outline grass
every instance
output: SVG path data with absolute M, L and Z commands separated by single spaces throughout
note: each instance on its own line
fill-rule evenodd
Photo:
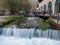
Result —
M 12 25 L 16 24 L 15 25 L 20 23 L 24 21 L 24 16 L 22 15 L 18 16 L 11 16 L 7 18 L 5 18 L 7 21 L 8 19 L 8 21 L 0 24 L 0 27 L 3 27 Z

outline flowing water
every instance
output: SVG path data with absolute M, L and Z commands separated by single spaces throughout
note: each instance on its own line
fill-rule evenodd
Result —
M 34 30 L 34 28 L 28 29 L 22 29 L 14 27 L 15 28 L 1 28 L 0 31 L 1 31 L 0 36 L 0 45 L 60 45 L 60 31 L 56 30 L 50 30 L 50 29 L 45 31 L 39 30 L 40 29 Z
M 43 31 L 39 29 L 35 30 L 35 28 L 30 28 L 30 29 L 27 29 L 27 28 L 18 28 L 14 26 L 13 28 L 0 28 L 0 45 L 60 45 L 60 31 L 59 30 L 51 30 L 51 29 L 49 29 L 45 31 Z M 30 22 L 31 24 L 34 23 L 34 26 L 37 22 L 36 21 L 35 18 L 28 18 L 29 21 L 28 22 Z M 31 22 L 32 22 L 32 23 Z M 36 23 L 35 23 L 36 22 Z

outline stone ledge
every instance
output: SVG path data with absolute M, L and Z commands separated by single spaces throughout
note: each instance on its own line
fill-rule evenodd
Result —
M 51 19 L 51 23 L 59 30 L 60 30 L 60 24 L 57 23 Z

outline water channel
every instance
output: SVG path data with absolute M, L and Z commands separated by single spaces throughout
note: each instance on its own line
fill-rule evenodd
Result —
M 0 28 L 0 45 L 60 45 L 60 30 L 56 30 L 48 29 L 44 31 L 40 29 L 35 30 L 35 28 L 28 28 L 30 29 L 26 28 L 19 28 L 14 25 L 13 27 L 5 28 L 7 27 L 3 28 Z M 29 21 L 33 23 L 31 23 L 32 25 L 34 23 L 34 25 L 37 23 L 36 20 L 33 21 L 34 18 L 28 18 L 28 21 L 29 19 L 28 23 Z M 34 22 L 34 21 L 35 21 L 36 22 Z M 37 25 L 38 25 L 39 24 L 37 24 Z

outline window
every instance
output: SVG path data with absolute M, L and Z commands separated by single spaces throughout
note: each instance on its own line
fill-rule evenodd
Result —
M 60 11 L 60 2 L 59 4 L 59 13 Z
M 56 2 L 60 2 L 60 0 L 56 0 Z
M 44 11 L 46 11 L 46 5 L 44 5 Z
M 48 4 L 48 13 L 52 13 L 52 3 L 50 1 Z
M 41 7 L 41 12 L 42 10 L 42 5 Z

